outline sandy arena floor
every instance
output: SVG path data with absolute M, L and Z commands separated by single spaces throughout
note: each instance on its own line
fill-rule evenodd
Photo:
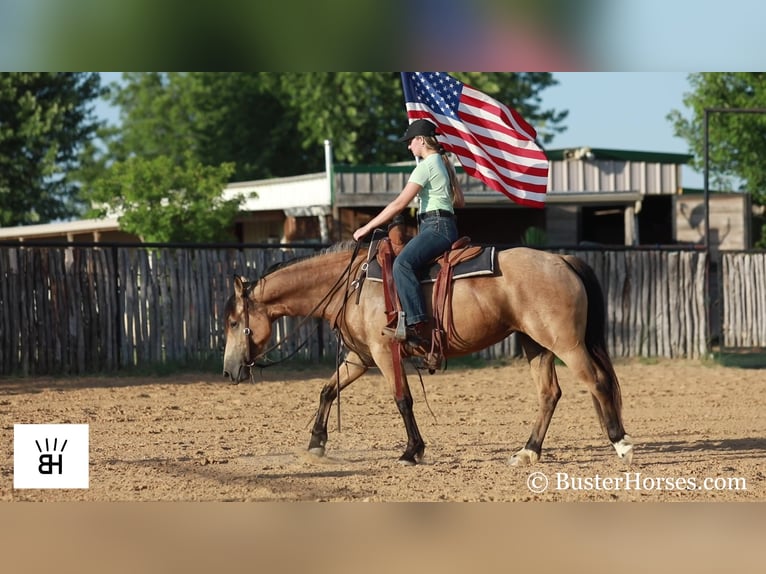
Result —
M 623 392 L 625 426 L 637 445 L 632 467 L 619 459 L 601 432 L 587 390 L 572 379 L 566 367 L 557 367 L 563 395 L 549 429 L 540 463 L 529 468 L 512 468 L 505 461 L 526 442 L 536 410 L 536 394 L 524 362 L 478 369 L 454 367 L 435 375 L 424 375 L 428 402 L 436 418 L 428 412 L 417 377 L 410 376 L 420 429 L 427 444 L 425 463 L 412 468 L 396 462 L 407 441 L 403 424 L 385 383 L 375 370 L 346 389 L 341 398 L 341 433 L 337 429 L 337 410 L 333 407 L 326 458 L 314 458 L 305 451 L 320 390 L 333 368 L 266 370 L 259 384 L 228 385 L 222 377 L 204 374 L 162 378 L 0 379 L 0 500 L 67 501 L 529 501 L 766 501 L 766 377 L 763 370 L 726 368 L 709 363 L 685 361 L 629 361 L 616 364 Z M 13 490 L 13 423 L 88 423 L 90 432 L 90 489 Z

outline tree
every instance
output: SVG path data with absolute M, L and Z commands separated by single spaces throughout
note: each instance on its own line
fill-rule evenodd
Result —
M 335 162 L 360 164 L 397 162 L 408 157 L 405 148 L 397 139 L 407 124 L 399 73 L 362 72 L 258 73 L 217 73 L 195 72 L 187 73 L 126 73 L 120 86 L 111 86 L 111 101 L 121 109 L 121 127 L 100 132 L 106 148 L 102 154 L 91 148 L 80 172 L 85 184 L 83 197 L 122 211 L 121 226 L 130 220 L 137 226 L 142 217 L 154 223 L 143 229 L 142 237 L 156 236 L 158 227 L 170 233 L 184 203 L 192 198 L 170 190 L 194 187 L 181 176 L 190 167 L 224 168 L 234 182 L 323 171 L 324 167 L 324 140 L 332 139 Z M 460 77 L 519 110 L 533 124 L 542 123 L 541 141 L 549 141 L 567 112 L 540 111 L 539 91 L 556 83 L 550 74 L 502 74 L 468 73 Z M 143 196 L 138 182 L 151 187 Z M 197 211 L 186 205 L 186 216 Z M 161 188 L 164 184 L 167 197 L 162 201 Z M 142 204 L 144 200 L 152 206 L 149 213 Z M 201 238 L 199 229 L 192 237 Z
M 92 194 L 93 202 L 103 202 L 101 207 L 92 213 L 98 216 L 118 214 L 121 229 L 137 235 L 145 242 L 211 242 L 232 240 L 231 224 L 245 196 L 224 198 L 222 192 L 233 170 L 233 164 L 223 164 L 217 167 L 202 165 L 188 153 L 179 161 L 169 156 L 158 156 L 153 158 L 131 157 L 124 161 L 113 163 L 106 175 L 98 180 Z
M 94 136 L 99 121 L 94 120 L 92 103 L 101 93 L 100 78 L 97 73 L 13 73 L 0 73 L 0 226 L 8 226 L 47 222 L 57 219 L 70 217 L 78 212 L 77 187 L 71 176 L 80 152 Z
M 709 170 L 711 178 L 711 188 L 730 190 L 735 180 L 741 181 L 739 189 L 750 193 L 755 204 L 766 205 L 766 165 L 762 160 L 766 155 L 766 114 L 724 113 L 714 113 L 709 115 Z M 766 73 L 702 73 L 690 74 L 689 81 L 693 91 L 685 95 L 683 103 L 694 112 L 691 119 L 686 118 L 676 109 L 667 116 L 674 124 L 675 135 L 685 138 L 695 155 L 694 166 L 700 170 L 704 168 L 704 109 L 709 108 L 766 108 Z M 766 227 L 763 227 L 758 245 L 766 248 Z
M 109 133 L 107 159 L 124 160 L 131 154 L 152 157 L 161 154 L 176 157 L 189 150 L 205 165 L 235 162 L 234 177 L 236 181 L 302 174 L 322 170 L 324 166 L 323 142 L 332 139 L 335 160 L 342 163 L 388 163 L 406 158 L 406 153 L 397 139 L 407 123 L 399 72 L 215 73 L 195 72 L 191 73 L 134 73 L 125 75 L 123 84 L 113 90 L 111 100 L 121 108 L 122 127 Z M 540 91 L 557 83 L 549 73 L 466 73 L 455 75 L 514 108 L 539 129 L 541 142 L 547 142 L 564 128 L 560 125 L 568 113 L 540 109 Z
M 404 131 L 407 121 L 399 73 L 357 72 L 324 72 L 296 73 L 280 74 L 281 99 L 287 102 L 296 115 L 303 148 L 318 148 L 326 138 L 332 139 L 335 160 L 352 164 L 387 163 L 402 160 L 406 155 L 397 139 Z M 560 124 L 568 115 L 568 111 L 540 110 L 540 91 L 557 83 L 550 73 L 495 73 L 470 72 L 453 74 L 459 79 L 514 108 L 533 125 L 537 126 L 540 140 L 544 143 L 551 141 L 555 133 L 564 131 Z
M 104 170 L 109 161 L 123 161 L 132 155 L 153 159 L 161 155 L 171 157 L 177 165 L 188 152 L 206 165 L 234 164 L 233 180 L 240 181 L 304 173 L 295 119 L 279 100 L 274 75 L 269 73 L 152 73 L 124 73 L 122 85 L 112 86 L 110 101 L 120 108 L 121 126 L 100 132 L 108 148 L 96 169 Z M 320 153 L 318 166 L 322 166 Z

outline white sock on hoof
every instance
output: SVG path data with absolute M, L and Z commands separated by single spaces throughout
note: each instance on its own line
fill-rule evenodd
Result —
M 512 466 L 530 466 L 536 464 L 539 460 L 539 455 L 534 451 L 524 448 L 512 455 L 508 461 L 508 464 Z
M 632 440 L 630 436 L 626 434 L 621 440 L 613 444 L 613 445 L 617 453 L 620 458 L 625 458 L 627 455 L 632 454 L 633 448 L 633 444 Z

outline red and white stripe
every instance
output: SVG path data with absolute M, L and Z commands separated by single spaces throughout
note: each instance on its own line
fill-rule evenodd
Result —
M 406 102 L 408 117 L 412 120 L 421 118 L 428 119 L 438 125 L 439 139 L 445 149 L 455 154 L 468 174 L 481 180 L 489 187 L 504 194 L 520 204 L 535 207 L 544 207 L 547 189 L 548 161 L 543 151 L 535 142 L 536 132 L 519 114 L 491 97 L 464 84 L 458 108 L 458 118 L 449 117 L 435 111 L 423 103 Z

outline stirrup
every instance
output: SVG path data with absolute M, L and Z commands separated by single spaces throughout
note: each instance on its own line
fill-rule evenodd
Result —
M 405 311 L 399 311 L 397 324 L 395 328 L 389 327 L 384 327 L 382 330 L 382 334 L 390 337 L 398 341 L 404 342 L 407 338 L 405 319 Z

